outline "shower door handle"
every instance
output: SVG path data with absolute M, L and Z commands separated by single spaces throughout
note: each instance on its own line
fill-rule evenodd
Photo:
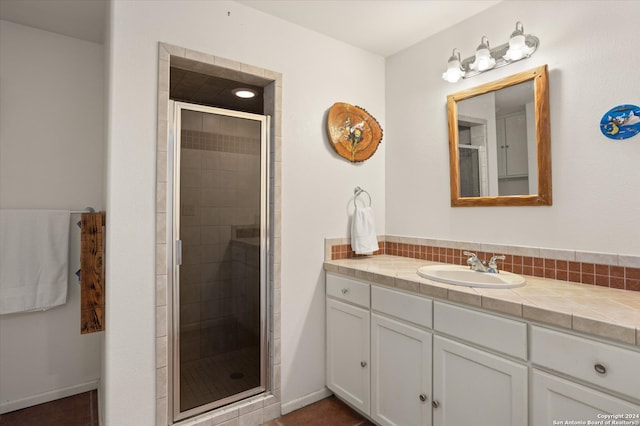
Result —
M 182 264 L 182 240 L 176 240 L 176 265 L 179 266 Z

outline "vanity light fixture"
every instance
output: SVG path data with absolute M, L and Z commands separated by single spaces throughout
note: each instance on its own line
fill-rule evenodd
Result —
M 498 68 L 531 56 L 536 50 L 539 44 L 539 39 L 535 36 L 529 34 L 525 35 L 522 23 L 518 21 L 514 32 L 512 33 L 508 42 L 493 48 L 489 47 L 489 42 L 487 37 L 483 36 L 474 56 L 460 60 L 460 53 L 458 49 L 453 49 L 453 53 L 448 62 L 447 70 L 442 76 L 443 79 L 451 83 L 474 76 L 494 68 Z
M 252 98 L 256 96 L 256 92 L 254 90 L 246 88 L 237 88 L 232 90 L 232 93 L 239 98 L 248 99 Z

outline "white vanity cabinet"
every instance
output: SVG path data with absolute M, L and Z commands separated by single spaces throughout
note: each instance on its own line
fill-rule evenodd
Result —
M 345 401 L 373 419 L 377 424 L 392 426 L 431 426 L 431 333 L 426 330 L 432 323 L 431 300 L 406 293 L 370 285 L 366 283 L 332 274 L 327 274 L 327 387 Z
M 637 347 L 611 343 L 475 308 L 437 300 L 327 272 L 327 387 L 342 399 L 381 426 L 448 426 L 471 425 L 538 426 L 576 422 L 616 420 L 640 421 L 640 384 L 640 351 Z
M 421 297 L 379 287 L 372 286 L 371 338 L 371 418 L 378 424 L 388 426 L 431 426 L 431 374 L 432 334 L 424 328 L 431 327 L 432 301 Z
M 640 400 L 640 353 L 617 346 L 537 326 L 531 326 L 531 361 L 534 367 L 532 375 L 532 422 L 533 426 L 550 424 L 553 420 L 599 421 L 603 420 L 603 415 L 629 415 L 617 419 L 640 422 L 640 405 L 631 402 Z M 551 372 L 544 372 L 539 369 L 547 369 Z M 588 385 L 581 385 L 578 381 L 584 382 Z M 569 376 L 563 379 L 558 375 Z
M 499 426 L 526 425 L 528 417 L 528 367 L 526 363 L 526 324 L 508 319 L 444 303 L 434 302 L 434 330 L 452 337 L 434 336 L 433 361 L 433 425 L 453 426 L 470 424 Z M 465 344 L 467 342 L 480 345 L 491 350 L 491 352 Z M 522 358 L 522 362 L 514 361 L 511 357 Z M 494 353 L 498 351 L 506 356 Z
M 347 279 L 336 275 L 327 276 L 327 298 L 326 302 L 327 328 L 326 342 L 327 346 L 327 370 L 326 375 L 327 387 L 344 400 L 365 414 L 369 414 L 370 402 L 370 368 L 369 364 L 370 350 L 370 339 L 369 284 Z
M 532 375 L 532 395 L 531 426 L 548 426 L 560 421 L 565 425 L 565 421 L 587 421 L 597 422 L 606 419 L 605 415 L 621 415 L 617 420 L 640 421 L 640 406 L 631 403 L 566 379 L 534 369 Z

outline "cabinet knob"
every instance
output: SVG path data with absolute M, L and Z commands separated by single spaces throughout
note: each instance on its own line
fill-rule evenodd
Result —
M 341 291 L 343 295 L 344 294 L 348 293 L 348 289 L 347 288 L 343 288 Z
M 425 402 L 427 400 L 427 396 L 424 394 L 420 394 L 419 397 L 420 401 Z
M 598 363 L 594 365 L 594 367 L 595 371 L 599 374 L 606 374 L 606 367 L 602 364 Z
M 360 367 L 364 367 L 363 368 L 367 366 L 367 362 L 365 361 L 361 361 L 360 365 L 362 366 Z
M 439 406 L 439 402 L 435 400 L 433 400 L 432 403 L 433 408 L 438 408 Z

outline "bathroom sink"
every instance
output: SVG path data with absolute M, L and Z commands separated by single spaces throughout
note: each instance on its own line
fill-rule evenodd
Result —
M 444 283 L 470 287 L 497 288 L 512 288 L 524 286 L 526 282 L 523 276 L 504 271 L 497 273 L 480 272 L 472 270 L 467 266 L 453 265 L 432 265 L 419 268 L 417 274 L 421 277 Z

